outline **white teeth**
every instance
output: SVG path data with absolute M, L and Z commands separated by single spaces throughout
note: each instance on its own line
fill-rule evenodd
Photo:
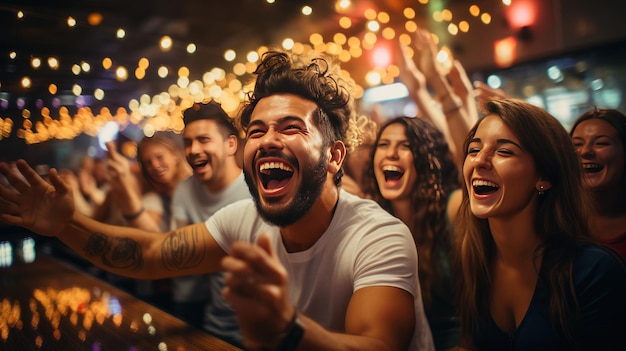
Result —
M 391 165 L 386 165 L 382 167 L 382 170 L 385 171 L 402 172 L 402 171 L 403 170 L 398 167 Z
M 289 166 L 288 165 L 281 162 L 264 162 L 266 163 L 262 163 L 259 167 L 259 171 L 262 173 L 268 174 L 270 170 L 274 169 L 278 169 L 289 172 L 293 172 L 295 170 Z
M 601 165 L 594 163 L 584 163 L 583 166 L 584 169 L 598 169 L 602 167 Z
M 472 182 L 472 186 L 476 187 L 479 186 L 487 186 L 494 187 L 498 188 L 499 186 L 496 184 L 492 182 L 485 180 L 473 180 Z

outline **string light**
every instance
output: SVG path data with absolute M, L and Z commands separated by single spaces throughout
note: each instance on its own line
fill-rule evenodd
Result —
M 196 102 L 213 98 L 221 102 L 227 112 L 234 112 L 250 85 L 245 86 L 239 78 L 254 71 L 257 62 L 267 47 L 260 46 L 258 50 L 239 55 L 232 48 L 224 52 L 224 61 L 233 63 L 228 74 L 223 68 L 215 67 L 209 72 L 204 73 L 201 81 L 190 81 L 189 69 L 183 76 L 179 68 L 177 81 L 168 91 L 157 94 L 159 98 L 143 102 L 135 107 L 132 98 L 128 103 L 129 112 L 119 111 L 115 115 L 98 113 L 93 114 L 88 106 L 79 108 L 73 117 L 69 115 L 69 111 L 60 105 L 60 98 L 51 99 L 53 108 L 60 108 L 58 118 L 81 119 L 83 130 L 50 130 L 64 128 L 54 123 L 43 123 L 36 131 L 21 129 L 19 136 L 31 142 L 41 142 L 52 138 L 75 136 L 83 132 L 92 136 L 104 115 L 137 124 L 149 130 L 181 130 L 180 111 Z M 291 38 L 284 38 L 281 43 L 284 49 L 300 53 L 315 49 L 337 56 L 344 63 L 362 57 L 366 52 L 374 55 L 375 46 L 382 40 L 393 40 L 397 38 L 406 45 L 410 45 L 411 35 L 419 28 L 415 20 L 416 8 L 405 7 L 400 13 L 392 14 L 370 8 L 360 8 L 361 13 L 351 13 L 355 8 L 350 0 L 336 0 L 335 11 L 341 15 L 337 20 L 338 29 L 352 30 L 354 23 L 365 23 L 367 30 L 349 37 L 343 32 L 334 33 L 330 42 L 326 42 L 320 33 L 312 33 L 306 42 L 300 42 Z M 417 6 L 426 6 L 427 10 L 436 21 L 443 22 L 451 36 L 469 32 L 471 18 L 464 18 L 462 13 L 457 16 L 449 9 L 434 11 L 428 0 L 419 0 Z M 399 73 L 396 66 L 388 65 L 387 69 L 378 69 L 365 73 L 362 79 L 369 86 L 392 82 Z M 468 14 L 485 24 L 492 23 L 491 15 L 472 4 Z M 149 63 L 148 58 L 141 58 L 133 73 L 136 79 L 146 78 Z M 174 45 L 174 40 L 166 35 L 161 38 L 158 44 L 161 51 L 170 51 Z M 90 71 L 90 63 L 71 64 L 71 70 L 76 76 Z M 103 20 L 101 13 L 94 12 L 88 15 L 86 22 L 92 26 L 98 26 Z M 123 66 L 116 66 L 115 79 L 121 82 L 128 80 L 128 70 Z M 163 79 L 168 77 L 172 68 L 162 65 L 152 73 Z M 8 123 L 0 120 L 0 139 L 11 134 L 12 124 L 7 134 Z M 95 88 L 93 94 L 95 100 L 104 101 L 106 94 L 103 88 Z M 61 66 L 58 58 L 51 56 L 48 60 L 49 69 L 57 69 Z M 113 68 L 113 60 L 107 57 L 101 60 L 102 67 L 106 70 Z M 197 43 L 187 43 L 186 52 L 192 55 L 198 51 Z M 305 17 L 311 15 L 314 10 L 311 6 L 305 6 L 300 10 Z M 75 84 L 73 90 L 74 95 L 83 99 L 81 85 Z M 158 123 L 146 116 L 167 115 L 166 120 Z M 125 39 L 126 31 L 119 27 L 115 34 L 117 39 Z M 50 82 L 47 91 L 52 95 L 57 94 L 58 87 Z M 42 115 L 44 110 L 49 121 L 55 121 L 40 99 Z M 32 78 L 24 77 L 20 83 L 26 88 L 32 85 Z M 69 27 L 76 27 L 77 20 L 67 15 L 66 20 Z M 357 84 L 355 95 L 357 99 L 364 89 Z M 41 67 L 40 59 L 34 58 L 32 66 Z M 24 98 L 16 102 L 22 109 L 25 105 Z M 13 60 L 18 56 L 17 52 L 10 52 L 9 57 Z M 24 19 L 26 14 L 19 10 L 17 18 Z M 0 106 L 6 109 L 7 99 L 2 99 Z M 244 62 L 234 62 L 240 56 L 244 58 Z M 404 28 L 389 24 L 404 23 Z M 450 22 L 457 17 L 458 25 Z M 505 6 L 510 5 L 510 1 L 502 1 Z M 377 58 L 386 57 L 380 51 Z M 269 4 L 273 4 L 275 0 L 265 0 Z M 168 95 L 166 100 L 162 94 Z

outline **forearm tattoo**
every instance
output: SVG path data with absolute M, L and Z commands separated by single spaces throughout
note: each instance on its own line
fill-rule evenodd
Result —
M 168 235 L 162 246 L 162 263 L 165 269 L 171 270 L 186 269 L 200 265 L 205 255 L 205 244 L 203 235 L 194 228 L 192 233 L 189 228 L 186 228 L 185 231 L 177 230 Z
M 128 238 L 111 238 L 101 233 L 93 233 L 89 238 L 85 247 L 85 252 L 88 257 L 99 257 L 103 264 L 116 269 L 138 271 L 143 267 L 143 261 L 141 249 L 137 242 Z

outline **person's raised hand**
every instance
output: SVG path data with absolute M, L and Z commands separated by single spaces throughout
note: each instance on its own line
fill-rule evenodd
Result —
M 244 337 L 244 343 L 249 347 L 274 347 L 281 334 L 287 327 L 295 311 L 288 299 L 286 271 L 271 248 L 271 239 L 266 235 L 262 235 L 255 244 L 240 242 L 234 243 L 231 247 L 230 254 L 222 260 L 222 267 L 226 273 L 226 285 L 223 291 L 223 296 L 235 310 L 240 328 Z
M 415 33 L 414 37 L 415 57 L 415 61 L 418 68 L 426 77 L 429 81 L 434 78 L 445 74 L 441 70 L 437 63 L 437 55 L 439 50 L 432 35 L 428 30 L 422 29 L 418 29 Z
M 71 188 L 62 180 L 55 168 L 51 168 L 48 174 L 48 181 L 44 180 L 40 175 L 23 160 L 18 160 L 16 164 L 17 170 L 10 169 L 7 164 L 0 164 L 0 171 L 7 179 L 11 186 L 0 186 L 0 220 L 10 225 L 21 226 L 41 235 L 52 236 L 59 235 L 68 225 L 74 213 L 74 203 Z
M 406 46 L 401 43 L 399 43 L 398 65 L 399 69 L 399 78 L 405 85 L 411 94 L 412 94 L 420 90 L 425 90 L 427 85 L 426 77 L 419 69 L 414 61 L 414 57 Z
M 123 187 L 127 182 L 131 182 L 132 173 L 129 160 L 118 152 L 114 141 L 110 141 L 106 143 L 107 151 L 107 180 L 113 188 Z
M 463 101 L 466 114 L 469 119 L 467 123 L 471 126 L 478 121 L 479 117 L 475 92 L 473 85 L 460 61 L 454 60 L 451 70 L 448 74 L 448 78 L 450 82 L 455 94 Z

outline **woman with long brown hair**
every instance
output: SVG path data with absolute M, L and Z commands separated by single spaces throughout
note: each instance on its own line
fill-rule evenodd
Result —
M 580 162 L 567 132 L 557 120 L 544 110 L 518 99 L 490 100 L 484 107 L 485 116 L 472 128 L 465 142 L 466 157 L 463 166 L 464 189 L 458 224 L 460 245 L 458 257 L 463 277 L 460 302 L 463 348 L 481 350 L 624 350 L 623 332 L 626 328 L 626 270 L 620 257 L 591 240 L 587 222 L 586 195 Z

